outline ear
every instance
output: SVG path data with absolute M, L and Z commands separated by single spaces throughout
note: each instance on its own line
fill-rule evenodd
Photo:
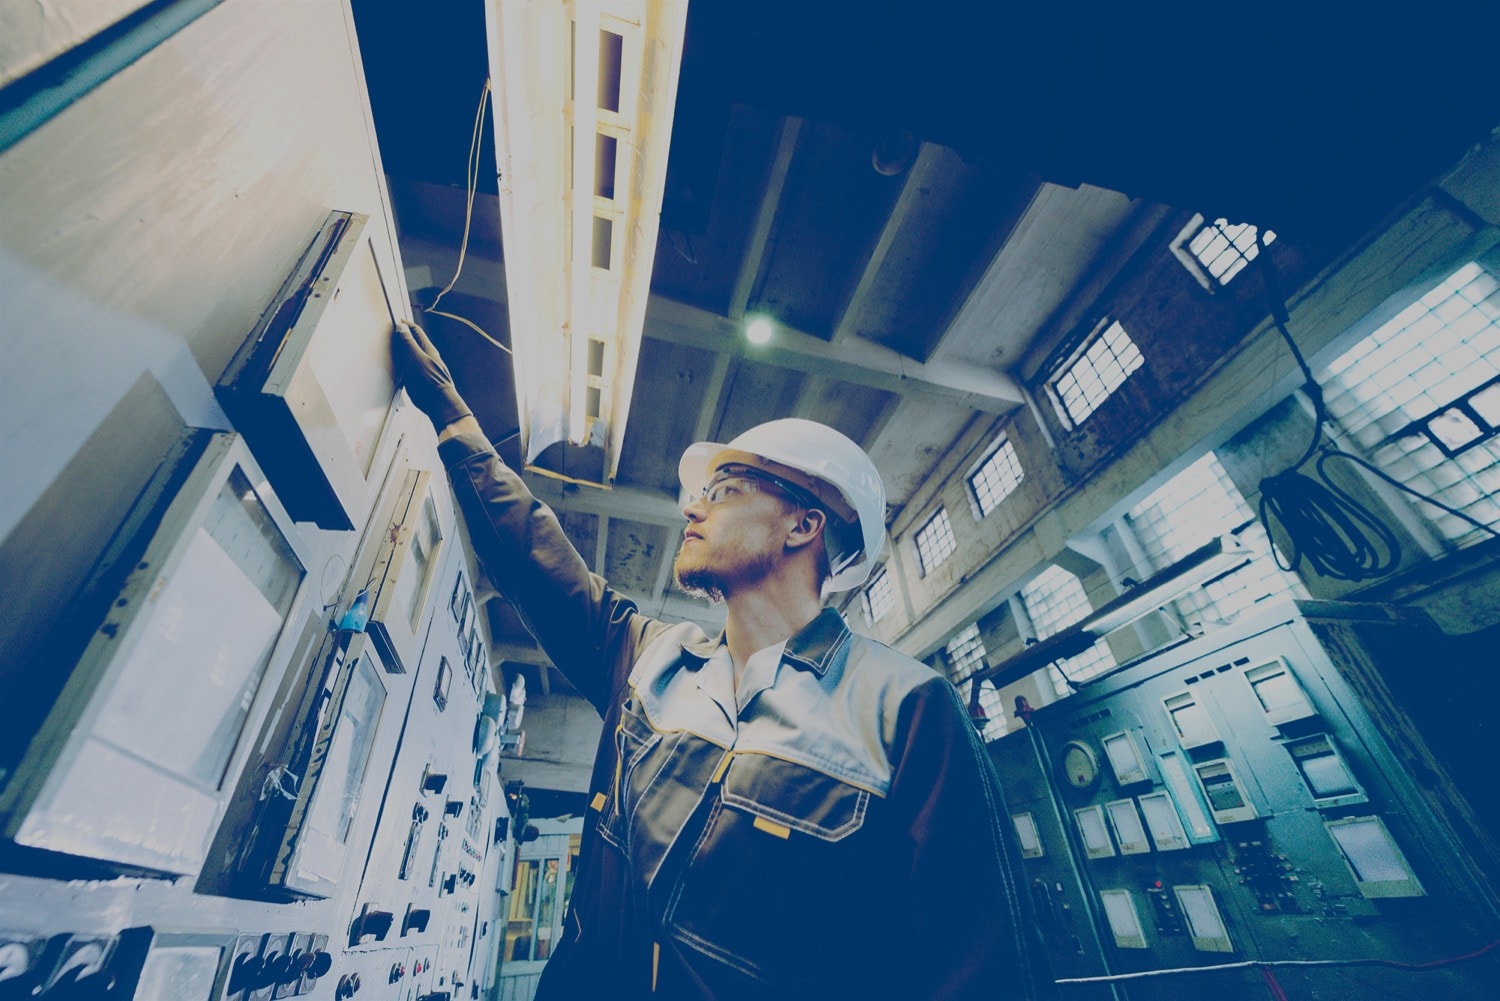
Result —
M 803 509 L 787 534 L 785 545 L 788 550 L 796 550 L 820 541 L 826 525 L 826 514 L 818 509 Z

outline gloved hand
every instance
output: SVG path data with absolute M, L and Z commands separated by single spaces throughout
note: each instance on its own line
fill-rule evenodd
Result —
M 472 412 L 456 390 L 450 371 L 423 329 L 415 323 L 398 321 L 393 339 L 393 351 L 400 380 L 413 401 L 429 418 L 438 431 L 459 420 L 472 416 Z

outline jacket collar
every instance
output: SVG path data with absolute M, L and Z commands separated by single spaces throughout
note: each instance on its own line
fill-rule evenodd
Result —
M 825 675 L 833 658 L 850 633 L 845 621 L 837 610 L 830 607 L 822 610 L 818 616 L 787 641 L 782 660 L 813 671 L 820 677 Z M 718 636 L 697 641 L 686 641 L 681 645 L 685 654 L 701 663 L 709 659 L 724 642 L 722 630 Z

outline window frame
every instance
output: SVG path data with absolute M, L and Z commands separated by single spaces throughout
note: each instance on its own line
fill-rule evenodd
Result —
M 920 576 L 924 578 L 930 576 L 956 552 L 958 547 L 951 520 L 944 505 L 939 505 L 935 510 L 912 535 L 912 544 L 917 557 Z M 923 538 L 941 518 L 943 525 L 942 534 L 946 535 L 949 544 L 947 549 L 929 567 L 927 560 Z
M 1019 487 L 1025 478 L 1025 468 L 1008 434 L 1001 434 L 992 443 L 981 458 L 970 466 L 964 477 L 966 493 L 970 503 L 971 512 L 976 522 L 981 521 L 997 510 Z M 1012 482 L 986 510 L 975 481 L 989 465 L 1003 453 L 1009 454 L 1007 465 L 1013 466 L 1017 474 Z
M 861 589 L 861 604 L 867 623 L 873 626 L 894 610 L 896 605 L 894 584 L 885 565 L 881 563 L 873 569 L 867 582 Z M 878 614 L 874 613 L 875 603 L 871 597 L 872 592 L 878 589 L 883 585 L 883 594 L 888 594 L 888 598 L 882 597 L 883 607 Z
M 1224 225 L 1229 225 L 1227 218 L 1219 218 L 1210 222 L 1200 213 L 1196 213 L 1169 245 L 1170 251 L 1208 293 L 1213 294 L 1226 287 L 1259 256 L 1259 246 L 1252 237 L 1251 247 L 1256 253 L 1247 253 L 1224 230 Z M 1229 270 L 1229 278 L 1216 277 L 1210 273 L 1208 263 L 1203 261 L 1190 247 L 1191 242 L 1203 231 L 1211 227 L 1216 228 L 1228 241 L 1244 262 Z M 1265 246 L 1270 246 L 1277 238 L 1274 231 L 1266 230 Z M 1249 223 L 1232 224 L 1247 227 L 1258 232 L 1261 228 Z
M 1144 354 L 1119 319 L 1112 314 L 1106 314 L 1091 330 L 1072 351 L 1063 356 L 1063 360 L 1050 368 L 1044 386 L 1060 421 L 1067 431 L 1076 431 L 1125 385 L 1129 377 L 1145 365 Z M 1108 338 L 1114 327 L 1118 327 L 1126 342 L 1134 350 L 1137 360 L 1132 367 L 1127 368 L 1112 344 L 1105 345 L 1124 373 L 1122 379 L 1106 391 L 1104 396 L 1081 416 L 1073 414 L 1058 383 L 1070 375 L 1096 345 Z

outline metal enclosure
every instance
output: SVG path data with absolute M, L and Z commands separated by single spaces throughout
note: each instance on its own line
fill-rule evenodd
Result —
M 1428 625 L 1384 608 L 1304 601 L 1145 658 L 1031 715 L 1028 727 L 989 745 L 1003 782 L 1056 974 L 1063 981 L 1162 970 L 1169 974 L 1065 986 L 1066 999 L 1263 1000 L 1272 985 L 1297 998 L 1490 998 L 1500 967 L 1496 955 L 1472 956 L 1498 937 L 1494 843 L 1437 758 L 1413 729 L 1390 681 L 1443 654 L 1443 637 Z
M 364 521 L 377 481 L 373 462 L 394 387 L 388 352 L 395 317 L 373 245 L 363 231 L 368 217 L 358 213 L 332 211 L 220 379 L 215 392 L 234 423 L 263 458 L 265 469 L 296 521 L 311 521 L 324 529 L 352 529 Z

